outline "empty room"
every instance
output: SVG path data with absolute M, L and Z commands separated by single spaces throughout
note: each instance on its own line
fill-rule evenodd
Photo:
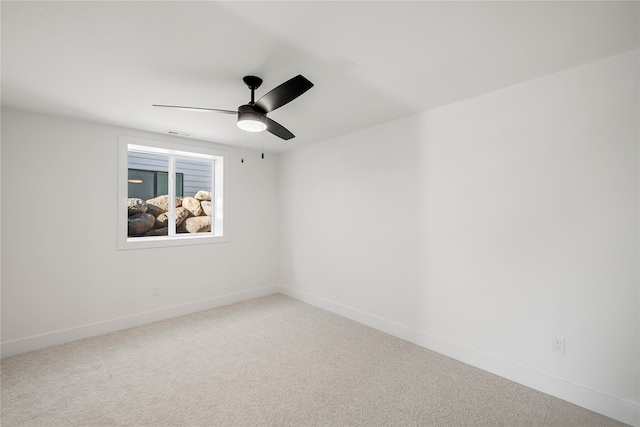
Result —
M 1 421 L 3 426 L 640 426 L 640 1 L 263 1 L 1 1 Z

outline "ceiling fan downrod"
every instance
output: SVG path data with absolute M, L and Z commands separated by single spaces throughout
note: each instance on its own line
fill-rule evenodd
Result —
M 248 86 L 251 91 L 251 98 L 250 105 L 254 105 L 255 103 L 255 90 L 258 89 L 261 85 L 263 81 L 262 79 L 256 76 L 245 76 L 243 79 L 244 83 Z

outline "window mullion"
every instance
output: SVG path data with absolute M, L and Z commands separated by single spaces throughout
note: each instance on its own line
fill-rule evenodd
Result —
M 175 157 L 171 154 L 169 157 L 168 184 L 168 195 L 169 201 L 168 208 L 169 206 L 168 217 L 168 235 L 171 237 L 176 235 L 176 211 L 175 202 L 176 198 L 175 179 Z

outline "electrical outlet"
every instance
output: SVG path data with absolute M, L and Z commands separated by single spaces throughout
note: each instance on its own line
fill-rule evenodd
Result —
M 159 291 L 159 287 L 152 287 L 152 296 L 159 296 L 160 292 Z
M 565 339 L 566 338 L 562 337 L 553 336 L 552 339 L 552 351 L 559 354 L 565 354 Z

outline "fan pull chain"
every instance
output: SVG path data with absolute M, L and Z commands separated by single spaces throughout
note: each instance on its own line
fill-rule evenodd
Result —
M 244 163 L 244 133 L 245 132 L 241 131 L 241 163 Z
M 261 132 L 261 140 L 262 150 L 262 154 L 261 156 L 263 160 L 264 158 L 264 132 L 265 131 Z

